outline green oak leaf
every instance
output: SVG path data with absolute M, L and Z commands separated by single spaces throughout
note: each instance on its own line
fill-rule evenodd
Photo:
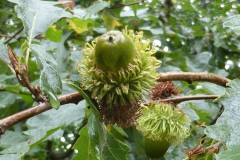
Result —
M 227 147 L 235 146 L 240 144 L 240 138 L 239 140 L 240 134 L 240 128 L 238 127 L 240 124 L 240 100 L 239 102 L 240 96 L 240 79 L 236 79 L 231 81 L 228 85 L 229 87 L 225 89 L 225 94 L 220 97 L 216 100 L 219 104 L 224 106 L 224 111 L 220 117 L 218 119 L 215 125 L 214 125 L 207 127 L 205 131 L 208 136 L 212 138 L 221 142 L 225 143 Z

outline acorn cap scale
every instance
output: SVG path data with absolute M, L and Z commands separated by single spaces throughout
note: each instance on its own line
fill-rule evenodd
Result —
M 114 72 L 119 70 L 121 68 L 126 68 L 131 61 L 132 61 L 135 54 L 135 50 L 133 42 L 128 36 L 119 31 L 109 31 L 98 38 L 96 42 L 95 51 L 95 62 L 98 68 L 99 68 L 104 71 L 110 71 Z

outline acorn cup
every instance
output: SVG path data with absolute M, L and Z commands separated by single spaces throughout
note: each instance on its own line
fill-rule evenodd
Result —
M 150 44 L 150 40 L 143 41 L 143 32 L 137 32 L 136 34 L 131 30 L 124 29 L 123 32 L 115 31 L 110 31 L 97 38 L 97 39 L 90 44 L 86 44 L 83 54 L 84 58 L 79 65 L 79 71 L 84 89 L 88 90 L 92 92 L 92 97 L 98 102 L 102 119 L 107 123 L 116 124 L 122 127 L 127 127 L 133 125 L 136 117 L 136 113 L 139 108 L 139 102 L 142 102 L 143 97 L 147 95 L 156 83 L 156 81 L 159 77 L 157 70 L 160 66 L 160 62 L 153 55 L 155 51 Z
M 145 152 L 149 158 L 159 158 L 163 156 L 167 151 L 171 144 L 178 144 L 182 143 L 185 138 L 189 136 L 189 131 L 190 121 L 187 115 L 178 107 L 171 104 L 155 102 L 153 101 L 148 104 L 142 104 L 138 112 L 138 117 L 136 120 L 136 129 L 142 133 L 144 138 L 144 146 Z

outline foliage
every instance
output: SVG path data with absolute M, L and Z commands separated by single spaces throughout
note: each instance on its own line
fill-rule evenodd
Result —
M 114 0 L 110 1 L 98 0 L 75 0 L 74 9 L 64 8 L 60 1 L 22 0 L 1 0 L 0 7 L 0 119 L 19 112 L 37 104 L 29 90 L 20 84 L 15 75 L 7 53 L 7 45 L 14 50 L 18 58 L 19 67 L 26 65 L 29 78 L 31 85 L 40 87 L 54 109 L 45 112 L 31 118 L 26 121 L 18 123 L 7 130 L 0 138 L 0 160 L 31 159 L 43 160 L 48 159 L 99 159 L 122 160 L 126 159 L 139 160 L 148 159 L 143 149 L 142 135 L 133 127 L 125 129 L 101 123 L 98 118 L 98 113 L 93 102 L 86 92 L 71 82 L 62 83 L 66 78 L 80 82 L 81 78 L 77 70 L 77 63 L 83 58 L 82 53 L 86 42 L 90 42 L 110 29 L 121 30 L 126 26 L 130 29 L 144 32 L 144 39 L 150 39 L 156 51 L 155 57 L 163 62 L 157 72 L 201 72 L 208 71 L 232 79 L 239 78 L 240 70 L 239 15 L 240 5 L 237 0 L 200 1 L 194 0 L 147 0 L 143 1 L 131 0 Z M 239 159 L 238 151 L 240 147 L 239 134 L 239 115 L 240 81 L 236 79 L 231 81 L 226 89 L 211 83 L 199 82 L 188 83 L 184 82 L 174 82 L 183 95 L 213 94 L 222 95 L 215 103 L 206 100 L 185 102 L 179 104 L 183 111 L 187 113 L 191 120 L 191 134 L 181 145 L 171 146 L 162 159 L 182 159 L 188 156 L 182 152 L 182 148 L 189 149 L 203 142 L 202 146 L 207 147 L 216 141 L 224 143 L 219 154 L 215 156 L 210 153 L 205 153 L 204 158 L 230 159 Z M 86 99 L 76 104 L 61 105 L 56 96 L 71 93 L 76 89 Z M 217 115 L 223 106 L 225 110 L 221 115 Z M 216 116 L 220 116 L 215 125 L 214 121 Z
M 238 101 L 240 97 L 239 88 L 240 81 L 238 79 L 230 82 L 229 87 L 231 87 L 226 89 L 226 93 L 218 99 L 217 100 L 218 103 L 226 107 L 225 108 L 225 109 L 221 116 L 215 125 L 207 127 L 206 132 L 208 136 L 212 138 L 220 141 L 225 143 L 227 148 L 228 147 L 234 146 L 238 144 L 239 144 L 239 142 L 238 138 L 240 133 L 237 127 L 236 127 L 239 123 L 239 111 L 238 111 L 240 107 Z

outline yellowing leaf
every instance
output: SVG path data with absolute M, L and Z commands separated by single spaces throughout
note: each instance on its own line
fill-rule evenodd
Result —
M 56 26 L 51 26 L 51 28 L 50 26 L 46 32 L 46 38 L 47 38 L 52 41 L 55 42 L 60 42 L 62 37 L 62 30 L 57 30 Z
M 104 22 L 106 27 L 108 30 L 112 30 L 116 27 L 122 26 L 122 24 L 112 15 L 108 12 L 106 11 L 104 11 L 101 18 L 102 18 Z
M 70 19 L 69 26 L 75 31 L 80 34 L 81 33 L 85 32 L 87 29 L 89 23 L 93 23 L 92 22 L 90 19 L 84 20 L 81 19 L 76 17 L 74 17 Z

